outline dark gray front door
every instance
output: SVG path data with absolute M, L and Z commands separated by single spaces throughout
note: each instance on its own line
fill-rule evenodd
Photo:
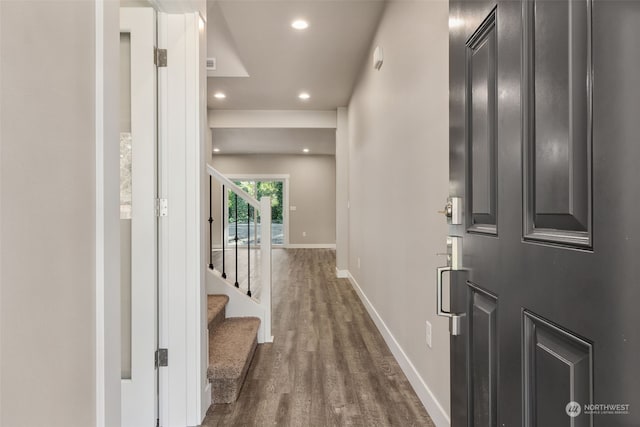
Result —
M 462 198 L 462 225 L 451 225 L 451 235 L 461 237 L 463 270 L 452 273 L 450 311 L 461 316 L 460 334 L 451 337 L 452 400 L 452 426 L 526 426 L 530 427 L 593 426 L 640 426 L 640 130 L 640 1 L 572 0 L 500 1 L 450 0 L 450 195 Z

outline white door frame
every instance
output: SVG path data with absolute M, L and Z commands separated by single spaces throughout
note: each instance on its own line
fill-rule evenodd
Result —
M 125 413 L 126 398 L 122 394 L 120 359 L 120 339 L 119 234 L 118 203 L 119 184 L 118 161 L 119 154 L 118 145 L 112 142 L 118 140 L 119 52 L 119 3 L 102 0 L 95 0 L 95 104 L 96 132 L 95 214 L 96 228 L 95 258 L 96 262 L 95 305 L 96 332 L 95 377 L 96 427 L 121 426 L 121 414 Z M 204 270 L 197 264 L 191 266 L 190 286 L 185 316 L 187 320 L 172 328 L 175 344 L 185 350 L 185 357 L 170 358 L 171 365 L 177 372 L 172 381 L 181 375 L 187 384 L 186 394 L 172 393 L 164 407 L 179 419 L 175 426 L 199 425 L 212 401 L 206 376 L 207 358 L 206 300 L 204 282 Z M 190 130 L 184 134 L 193 143 L 189 152 L 190 183 L 205 179 L 204 171 L 200 159 L 204 158 L 203 146 L 206 117 L 206 73 L 194 80 L 200 71 L 204 71 L 204 60 L 206 53 L 206 5 L 204 1 L 176 2 L 172 0 L 151 0 L 150 4 L 160 11 L 182 14 L 185 18 L 184 42 L 189 51 L 186 68 L 191 71 L 184 75 L 183 95 L 192 101 L 189 105 Z M 195 201 L 193 195 L 189 200 L 190 241 L 193 247 L 201 245 L 200 253 L 206 254 L 201 228 L 205 225 L 198 216 L 201 195 L 194 186 Z M 146 359 L 152 364 L 156 345 Z M 139 58 L 152 58 L 150 51 Z M 197 249 L 193 254 L 200 261 Z M 164 115 L 161 120 L 169 120 Z M 144 427 L 146 422 L 137 425 Z M 170 427 L 168 422 L 162 426 Z
M 159 347 L 168 349 L 168 367 L 159 369 L 160 426 L 165 427 L 199 426 L 211 402 L 211 395 L 207 376 L 208 358 L 206 301 L 204 251 L 204 174 L 203 154 L 206 106 L 205 35 L 204 21 L 198 13 L 170 13 L 158 12 L 158 48 L 167 50 L 168 65 L 158 69 L 159 165 L 159 197 L 168 200 L 168 214 L 159 221 L 160 241 L 159 261 L 160 265 Z
M 290 174 L 224 174 L 232 181 L 283 181 L 283 222 L 285 235 L 283 245 L 272 245 L 277 248 L 287 247 L 289 244 L 289 189 Z M 228 216 L 227 197 L 223 197 L 225 206 L 224 211 L 224 232 L 222 238 L 227 239 L 228 221 Z
M 156 103 L 156 69 L 152 55 L 156 39 L 156 14 L 152 8 L 120 8 L 120 32 L 131 33 L 131 89 L 132 183 L 131 288 L 131 379 L 123 379 L 121 383 L 122 426 L 140 427 L 153 425 L 157 417 L 157 373 L 154 363 L 154 354 L 157 347 L 157 279 L 158 275 L 157 254 L 157 224 L 155 210 L 157 168 L 156 155 Z
M 95 242 L 95 333 L 96 339 L 95 364 L 96 400 L 95 427 L 116 427 L 121 425 L 121 412 L 120 285 L 120 259 L 119 180 L 119 143 L 119 118 L 118 112 L 119 98 L 119 38 L 113 36 L 119 33 L 119 2 L 104 0 L 95 0 L 95 217 Z

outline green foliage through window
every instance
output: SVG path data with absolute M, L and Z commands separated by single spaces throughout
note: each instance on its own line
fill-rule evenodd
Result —
M 283 224 L 283 208 L 284 202 L 283 181 L 235 181 L 233 182 L 250 195 L 259 200 L 265 196 L 271 197 L 272 217 L 272 223 Z M 246 223 L 248 218 L 248 203 L 240 197 L 236 197 L 234 193 L 229 190 L 228 199 L 229 212 L 228 213 L 229 223 L 236 222 L 236 200 L 237 202 L 237 221 Z M 255 213 L 252 207 L 251 216 L 253 222 Z

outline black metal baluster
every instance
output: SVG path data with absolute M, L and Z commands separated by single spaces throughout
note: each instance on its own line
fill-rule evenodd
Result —
M 225 224 L 223 219 L 221 222 L 221 230 L 222 252 L 222 279 L 227 277 L 225 269 L 225 261 L 226 241 Z M 222 197 L 221 206 L 222 214 L 221 218 L 225 218 L 225 201 L 227 196 L 226 189 L 224 185 L 222 185 Z
M 247 230 L 248 234 L 247 243 L 247 260 L 248 264 L 247 291 L 247 295 L 251 298 L 250 277 L 251 272 L 250 251 L 250 241 L 251 235 L 250 231 L 251 211 L 251 206 L 248 202 L 247 207 Z
M 213 249 L 212 245 L 213 233 L 213 229 L 212 206 L 212 178 L 213 177 L 209 176 L 209 220 L 208 218 L 209 226 L 209 269 L 213 270 L 214 267 L 213 262 L 213 255 L 212 253 Z
M 235 287 L 239 288 L 238 275 L 238 200 L 237 193 L 234 192 L 235 217 L 235 274 Z

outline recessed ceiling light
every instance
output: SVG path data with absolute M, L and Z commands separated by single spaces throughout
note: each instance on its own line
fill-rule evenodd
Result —
M 224 99 L 226 98 L 226 94 L 222 92 L 216 92 L 214 95 L 215 98 L 218 99 Z
M 291 24 L 291 27 L 297 30 L 303 30 L 308 28 L 309 27 L 309 23 L 305 20 L 301 19 L 296 19 L 298 20 L 294 20 Z
M 307 148 L 304 148 L 302 151 L 305 153 L 309 153 L 311 151 Z
M 306 92 L 302 92 L 297 96 L 302 100 L 306 100 L 310 99 L 310 94 Z
M 220 152 L 220 148 L 216 148 L 218 147 L 214 148 L 213 147 L 213 151 L 217 153 L 218 152 Z

